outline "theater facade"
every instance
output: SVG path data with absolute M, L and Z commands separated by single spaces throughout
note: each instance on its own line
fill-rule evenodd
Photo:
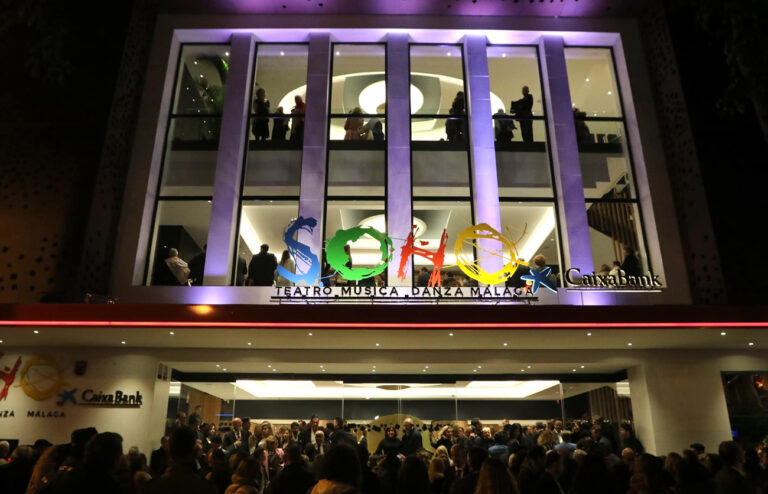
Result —
M 734 435 L 751 440 L 768 434 L 744 417 L 763 414 L 761 378 L 768 368 L 763 332 L 768 322 L 764 309 L 716 305 L 717 254 L 709 241 L 706 204 L 691 199 L 697 174 L 682 170 L 675 140 L 686 141 L 687 118 L 669 109 L 681 98 L 672 56 L 654 35 L 653 15 L 611 2 L 372 2 L 359 6 L 286 0 L 268 5 L 166 2 L 151 16 L 139 2 L 128 40 L 139 44 L 137 23 L 150 23 L 144 62 L 124 61 L 144 81 L 135 101 L 125 180 L 116 184 L 120 201 L 106 294 L 98 303 L 0 306 L 0 364 L 5 388 L 0 395 L 0 439 L 65 441 L 73 428 L 89 426 L 121 432 L 130 445 L 156 449 L 168 419 L 201 404 L 204 420 L 226 427 L 236 415 L 282 424 L 317 413 L 323 421 L 339 415 L 356 424 L 384 424 L 410 414 L 426 426 L 480 417 L 486 424 L 600 416 L 615 421 L 631 421 L 648 450 L 661 455 L 699 441 L 711 449 Z M 276 271 L 255 258 L 264 244 L 280 263 Z M 92 217 L 110 198 L 96 197 Z

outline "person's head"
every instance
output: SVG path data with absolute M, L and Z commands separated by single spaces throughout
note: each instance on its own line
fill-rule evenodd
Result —
M 232 423 L 232 428 L 237 432 L 241 431 L 243 427 L 243 423 L 242 419 L 235 417 L 237 418 L 233 418 Z
M 256 92 L 256 95 L 257 99 L 262 100 L 264 100 L 266 96 L 266 92 L 264 88 L 258 88 Z
M 415 494 L 428 493 L 430 489 L 429 482 L 429 477 L 427 465 L 418 457 L 414 455 L 406 458 L 403 463 L 399 475 L 397 492 L 403 494 Z
M 561 439 L 562 437 L 563 442 L 570 443 L 572 439 L 572 434 L 571 432 L 567 430 L 563 430 L 561 434 Z
M 110 432 L 104 432 L 97 435 L 86 444 L 84 462 L 86 471 L 91 472 L 95 472 L 114 471 L 118 466 L 123 455 L 122 438 L 119 434 Z M 186 429 L 194 434 L 191 429 Z
M 515 491 L 511 476 L 506 464 L 497 458 L 487 458 L 482 464 L 479 473 L 478 483 L 475 492 L 479 494 L 510 493 Z
M 634 250 L 631 246 L 627 245 L 626 244 L 623 248 L 624 254 L 628 256 L 633 255 L 634 255 Z
M 546 259 L 542 254 L 538 254 L 532 258 L 532 262 L 536 267 L 538 269 L 542 269 L 546 268 Z
M 493 442 L 496 444 L 504 444 L 507 442 L 507 438 L 506 434 L 502 431 L 498 431 L 500 432 L 496 432 L 493 436 Z
M 636 452 L 631 448 L 624 448 L 622 451 L 622 460 L 625 465 L 631 469 L 632 469 L 635 463 L 636 459 Z
M 324 454 L 320 467 L 320 478 L 354 487 L 358 489 L 361 485 L 362 479 L 362 470 L 357 452 L 350 446 L 342 444 L 331 448 Z
M 529 93 L 529 87 L 527 86 L 523 86 L 522 89 L 522 94 L 524 95 L 528 95 Z
M 744 450 L 738 442 L 734 441 L 725 441 L 719 444 L 718 454 L 723 464 L 728 467 L 739 468 L 743 466 L 745 461 L 745 454 Z
M 405 418 L 403 422 L 402 426 L 405 432 L 408 432 L 415 427 L 412 419 L 410 418 Z
M 182 461 L 191 460 L 193 457 L 197 439 L 197 435 L 195 431 L 188 427 L 178 427 L 171 433 L 169 444 L 169 450 L 171 458 L 176 461 Z
M 427 268 L 426 267 L 422 267 L 420 270 L 420 272 L 424 274 L 428 274 L 429 272 Z
M 295 421 L 291 423 L 290 428 L 291 434 L 295 436 L 298 436 L 302 429 L 302 427 L 299 423 Z
M 454 444 L 450 450 L 450 457 L 453 462 L 455 467 L 460 469 L 463 468 L 466 463 L 467 457 L 466 453 L 463 447 L 458 444 Z
M 189 416 L 189 418 L 188 423 L 189 427 L 196 431 L 200 430 L 200 428 L 202 420 L 199 414 L 193 414 Z
M 283 264 L 287 262 L 290 258 L 290 253 L 288 250 L 284 250 L 281 256 L 280 264 L 282 265 Z
M 550 473 L 557 479 L 563 471 L 563 467 L 562 458 L 557 451 L 551 451 L 546 454 L 545 463 L 545 469 Z
M 488 456 L 488 452 L 483 448 L 478 446 L 474 446 L 469 449 L 467 456 L 467 460 L 468 466 L 471 471 L 479 472 L 482 466 L 483 462 Z
M 178 257 L 178 250 L 175 248 L 170 248 L 168 252 L 169 252 L 169 258 Z M 179 412 L 179 414 L 184 414 L 185 416 L 187 415 L 183 413 L 185 412 Z
M 250 483 L 258 481 L 262 475 L 261 471 L 263 467 L 257 458 L 253 456 L 247 456 L 239 462 L 235 474 L 239 478 L 241 483 Z
M 295 95 L 294 100 L 296 105 L 299 105 L 303 104 L 303 100 L 302 96 L 298 95 Z
M 343 418 L 339 417 L 335 417 L 333 422 L 334 424 L 334 429 L 337 430 L 342 430 L 344 426 L 344 422 Z
M 632 428 L 630 424 L 626 423 L 622 423 L 619 427 L 619 435 L 622 439 L 626 439 L 632 436 Z
M 593 439 L 593 440 L 598 441 L 601 437 L 601 427 L 596 425 L 594 426 L 593 426 L 590 432 Z
M 323 430 L 318 429 L 315 433 L 315 440 L 317 444 L 322 444 L 325 440 L 325 434 Z
M 273 435 L 273 432 L 271 422 L 263 421 L 260 428 L 262 436 L 262 437 L 266 438 Z
M 620 261 L 616 260 L 614 260 L 612 264 L 612 267 L 616 268 L 620 268 L 621 266 L 621 265 Z
M 705 454 L 706 453 L 706 449 L 704 445 L 700 443 L 694 443 L 690 445 L 690 449 L 694 451 L 695 452 L 697 456 L 701 456 Z
M 7 441 L 0 441 L 0 459 L 7 459 L 10 453 L 10 443 Z
M 269 251 L 269 247 L 268 244 L 262 244 L 260 247 L 260 252 L 262 253 L 266 253 Z
M 396 429 L 393 425 L 390 425 L 386 427 L 385 432 L 385 436 L 388 438 L 392 439 L 396 438 L 397 434 L 397 430 Z
M 312 415 L 309 422 L 311 430 L 315 430 L 318 428 L 319 424 L 319 420 L 318 416 L 314 415 Z
M 436 448 L 435 455 L 437 457 L 439 457 L 445 460 L 449 460 L 450 456 L 448 450 L 445 445 L 441 445 Z
M 563 430 L 564 426 L 562 420 L 555 420 L 554 423 L 554 430 L 559 433 L 561 433 Z
M 271 435 L 265 439 L 265 443 L 266 449 L 269 453 L 275 452 L 277 448 L 277 441 L 275 437 Z
M 488 426 L 482 428 L 481 432 L 484 439 L 491 439 L 492 435 L 490 427 L 486 427 Z
M 279 431 L 279 436 L 283 443 L 287 443 L 291 438 L 291 431 L 288 427 L 284 426 L 282 426 Z

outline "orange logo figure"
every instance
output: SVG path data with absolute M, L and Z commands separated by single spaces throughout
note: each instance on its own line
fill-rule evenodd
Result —
M 63 387 L 69 385 L 64 378 L 64 370 L 51 356 L 34 356 L 27 360 L 21 372 L 20 381 L 19 385 L 30 398 L 40 401 L 50 398 L 58 393 Z
M 8 391 L 12 383 L 14 382 L 16 374 L 20 366 L 22 361 L 21 356 L 19 356 L 16 361 L 12 369 L 6 366 L 4 366 L 2 371 L 0 371 L 0 379 L 4 384 L 2 389 L 0 392 L 0 401 L 5 400 L 7 397 Z M 2 357 L 3 353 L 0 353 L 0 357 Z

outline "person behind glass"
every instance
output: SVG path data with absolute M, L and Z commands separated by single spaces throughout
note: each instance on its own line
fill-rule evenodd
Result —
M 464 93 L 460 91 L 456 94 L 448 114 L 456 118 L 449 118 L 446 123 L 446 133 L 448 141 L 463 141 L 465 132 L 463 118 L 461 118 L 465 113 Z
M 270 103 L 266 98 L 266 92 L 263 88 L 259 88 L 256 92 L 256 97 L 253 103 L 253 113 L 258 116 L 253 118 L 252 129 L 256 141 L 267 140 L 269 137 L 269 119 L 268 119 Z
M 403 422 L 402 427 L 403 428 L 402 443 L 400 451 L 403 455 L 407 456 L 413 454 L 422 449 L 422 436 L 419 430 L 416 429 L 412 419 L 407 417 Z
M 507 118 L 507 114 L 505 113 L 503 108 L 500 108 L 495 115 L 494 122 L 495 138 L 497 142 L 509 142 L 514 138 L 513 130 L 515 129 L 514 120 Z
M 381 439 L 374 453 L 375 456 L 383 455 L 387 456 L 392 455 L 397 455 L 401 449 L 403 443 L 397 437 L 397 431 L 393 425 L 390 425 L 385 428 L 385 437 Z
M 228 431 L 224 436 L 222 445 L 225 452 L 229 456 L 238 452 L 248 455 L 250 452 L 248 446 L 248 440 L 251 434 L 250 431 L 243 429 L 243 421 L 237 417 L 232 420 L 232 430 Z
M 580 111 L 578 107 L 574 107 L 573 112 L 577 137 L 577 141 L 580 143 L 589 143 L 593 142 L 593 138 L 588 126 L 587 125 L 585 120 L 586 118 L 586 112 Z
M 169 257 L 165 261 L 167 266 L 180 285 L 188 285 L 189 283 L 190 270 L 187 263 L 179 257 L 179 251 L 175 248 L 171 248 L 169 251 Z
M 274 273 L 277 266 L 277 260 L 275 256 L 268 252 L 269 247 L 266 243 L 260 246 L 260 252 L 252 257 L 248 269 L 248 284 L 252 286 L 272 286 L 274 279 Z
M 291 110 L 292 117 L 291 118 L 291 142 L 303 142 L 303 136 L 306 108 L 306 104 L 300 95 L 294 96 L 295 105 Z
M 625 256 L 620 268 L 623 269 L 628 276 L 642 276 L 642 267 L 640 261 L 636 255 L 634 249 L 628 245 L 624 245 L 624 252 Z
M 292 259 L 288 250 L 284 250 L 282 254 L 279 266 L 283 268 L 288 272 L 295 273 L 295 263 Z M 278 270 L 276 268 L 274 278 L 275 276 L 275 286 L 293 286 L 294 284 L 286 278 L 280 275 Z
M 362 111 L 360 107 L 354 107 L 349 113 L 350 116 L 346 119 L 344 126 L 345 134 L 344 139 L 345 141 L 354 140 L 365 140 L 365 136 L 367 136 L 368 131 L 363 124 Z
M 431 275 L 429 271 L 426 267 L 422 267 L 418 276 L 417 281 L 417 287 L 428 287 L 429 281 Z
M 521 117 L 523 119 L 517 119 L 520 126 L 523 142 L 528 143 L 532 143 L 533 141 L 532 120 L 529 118 L 533 116 L 532 114 L 533 98 L 529 91 L 528 86 L 523 86 L 522 91 L 523 97 L 520 99 L 512 101 L 510 105 L 511 109 L 517 117 Z
M 275 116 L 273 120 L 272 141 L 286 141 L 286 135 L 289 129 L 289 118 L 284 115 L 284 111 L 282 106 L 279 106 L 275 111 Z

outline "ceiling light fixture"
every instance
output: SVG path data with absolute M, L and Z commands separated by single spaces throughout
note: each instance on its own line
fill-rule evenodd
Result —
M 314 333 L 310 332 L 309 331 L 308 336 L 313 336 L 313 334 Z
M 630 342 L 626 345 L 630 346 L 634 345 Z
M 502 344 L 504 345 L 503 346 L 507 347 L 508 345 L 508 343 L 506 342 Z
M 727 333 L 723 331 L 723 332 L 720 333 L 721 336 L 726 336 Z
M 380 343 L 375 343 L 375 346 L 378 347 L 380 346 Z
M 126 341 L 121 341 L 121 344 L 125 345 L 126 343 Z
M 452 333 L 449 333 L 449 336 L 454 336 L 454 333 L 450 332 Z
M 280 56 L 284 56 L 284 51 L 281 51 L 280 54 Z
M 39 331 L 37 330 L 33 330 L 34 335 L 35 334 L 39 334 Z
M 750 346 L 754 346 L 754 342 L 749 342 L 748 345 Z
M 174 331 L 170 331 L 169 334 L 171 335 L 175 335 L 175 332 Z
M 247 345 L 250 346 L 252 345 L 252 342 L 248 342 Z
M 580 368 L 582 368 L 582 369 L 586 367 L 583 365 L 581 365 Z
M 589 332 L 588 331 L 587 336 L 592 336 L 592 334 L 593 333 Z
M 590 82 L 590 78 L 587 77 L 585 80 L 586 82 Z

